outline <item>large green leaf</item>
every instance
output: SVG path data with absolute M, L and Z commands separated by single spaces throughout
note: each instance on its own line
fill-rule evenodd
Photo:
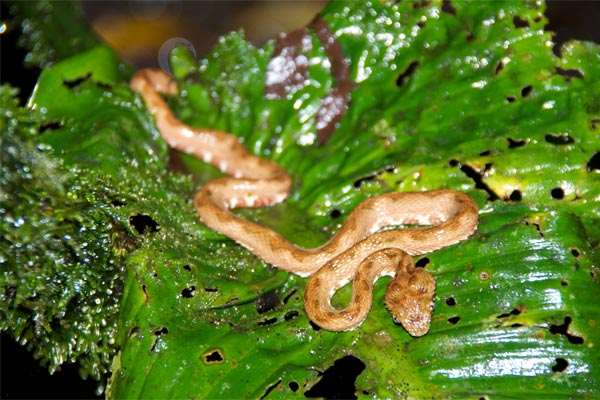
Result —
M 312 247 L 324 242 L 363 198 L 382 192 L 450 188 L 470 193 L 481 206 L 480 226 L 474 238 L 415 260 L 437 278 L 437 292 L 431 332 L 415 339 L 394 323 L 383 305 L 385 279 L 376 285 L 374 306 L 366 322 L 356 331 L 335 334 L 311 326 L 301 305 L 306 280 L 271 268 L 234 243 L 200 224 L 190 203 L 194 187 L 189 177 L 167 170 L 167 151 L 141 101 L 127 87 L 117 59 L 102 46 L 45 70 L 29 103 L 37 112 L 32 123 L 45 127 L 36 139 L 52 147 L 50 156 L 63 161 L 51 170 L 68 177 L 52 197 L 74 196 L 85 199 L 85 209 L 104 210 L 99 220 L 111 221 L 107 231 L 92 228 L 80 240 L 88 242 L 104 235 L 113 240 L 104 249 L 125 264 L 116 341 L 106 352 L 119 350 L 113 361 L 109 397 L 216 398 L 300 397 L 318 395 L 321 372 L 348 355 L 360 359 L 365 367 L 356 382 L 356 396 L 381 398 L 594 397 L 600 393 L 598 362 L 598 265 L 600 178 L 598 129 L 600 118 L 600 48 L 592 43 L 571 42 L 562 47 L 560 59 L 553 54 L 541 3 L 506 2 L 365 4 L 357 2 L 331 2 L 321 14 L 336 35 L 348 59 L 352 78 L 357 84 L 348 111 L 331 139 L 320 147 L 315 142 L 314 117 L 322 97 L 333 85 L 324 49 L 313 35 L 309 84 L 281 100 L 264 98 L 264 79 L 273 44 L 257 49 L 247 43 L 240 32 L 224 37 L 207 59 L 196 65 L 181 48 L 171 58 L 182 96 L 171 99 L 171 105 L 187 123 L 232 131 L 255 153 L 283 164 L 296 180 L 290 201 L 268 209 L 240 211 L 243 216 L 274 227 L 296 244 Z M 18 287 L 22 272 L 11 261 L 24 245 L 42 237 L 24 231 L 15 214 L 29 215 L 26 209 L 6 208 L 2 226 L 12 233 L 3 241 L 3 289 Z M 22 337 L 32 317 L 19 308 L 29 299 L 5 295 L 1 303 L 8 324 L 1 326 Z M 214 169 L 180 154 L 185 165 L 203 181 L 219 175 Z M 39 178 L 21 195 L 36 200 L 47 182 Z M 12 141 L 15 131 L 4 127 L 25 122 L 6 114 L 2 134 Z M 75 253 L 72 267 L 103 270 L 103 258 L 81 266 Z M 58 321 L 87 311 L 71 307 L 56 317 Z M 72 336 L 74 330 L 53 323 L 49 330 Z M 334 297 L 340 304 L 349 299 L 349 287 Z M 97 338 L 78 333 L 82 344 Z M 18 197 L 2 196 L 8 205 Z M 354 393 L 352 378 L 344 384 Z M 42 297 L 44 285 L 34 286 Z M 72 176 L 84 178 L 77 186 Z M 77 211 L 83 205 L 67 203 Z
M 259 273 L 244 284 L 258 290 L 245 298 L 227 287 L 228 280 L 205 280 L 215 275 L 193 257 L 159 259 L 154 251 L 130 265 L 139 268 L 137 285 L 127 287 L 147 304 L 128 315 L 136 316 L 135 333 L 119 359 L 125 379 L 112 382 L 115 396 L 158 393 L 207 397 L 258 397 L 274 390 L 291 397 L 295 382 L 308 389 L 316 377 L 314 369 L 323 370 L 348 353 L 368 364 L 358 383 L 359 393 L 385 397 L 465 396 L 522 393 L 535 396 L 596 392 L 598 374 L 592 349 L 598 337 L 591 331 L 598 314 L 591 305 L 598 292 L 592 242 L 597 244 L 598 173 L 587 165 L 598 149 L 594 120 L 597 116 L 598 48 L 574 42 L 565 47 L 560 61 L 552 54 L 540 9 L 514 4 L 455 5 L 455 14 L 440 12 L 439 5 L 415 9 L 409 4 L 398 8 L 332 3 L 322 14 L 338 36 L 360 85 L 352 92 L 352 106 L 330 142 L 318 149 L 305 137 L 315 131 L 301 122 L 316 106 L 328 81 L 300 89 L 285 102 L 263 99 L 265 67 L 271 48 L 254 49 L 232 33 L 200 67 L 200 80 L 208 86 L 181 82 L 190 100 L 181 99 L 181 116 L 194 125 L 215 127 L 237 133 L 252 150 L 281 162 L 300 182 L 287 206 L 244 215 L 271 223 L 301 245 L 319 244 L 301 234 L 314 224 L 330 232 L 340 223 L 329 215 L 346 214 L 366 196 L 388 190 L 417 190 L 447 187 L 470 191 L 479 200 L 484 212 L 478 236 L 469 242 L 426 256 L 439 285 L 432 332 L 423 339 L 413 339 L 392 324 L 381 303 L 383 286 L 378 287 L 376 308 L 358 332 L 340 334 L 313 330 L 298 303 L 305 283 L 292 277 L 276 289 L 281 300 L 276 310 L 259 315 L 253 302 L 258 294 L 273 289 Z M 192 285 L 197 290 L 193 299 L 167 299 L 167 294 Z M 236 306 L 210 309 L 216 292 L 225 300 L 235 296 Z M 315 69 L 324 64 L 324 53 L 313 37 Z M 570 56 L 577 59 L 581 78 L 563 76 L 571 66 Z M 398 76 L 416 61 L 418 66 L 399 88 Z M 284 214 L 293 220 L 308 219 L 304 225 L 275 224 Z M 164 276 L 161 268 L 167 262 L 184 277 Z M 140 364 L 140 354 L 150 348 L 158 354 Z M 184 311 L 167 318 L 153 309 Z M 525 21 L 529 28 L 515 28 L 517 18 Z M 485 197 L 474 191 L 475 187 L 486 190 Z M 142 325 L 155 333 L 142 335 Z M 146 378 L 139 382 L 132 380 L 146 372 Z M 186 275 L 182 265 L 192 266 Z M 220 380 L 228 384 L 209 385 Z

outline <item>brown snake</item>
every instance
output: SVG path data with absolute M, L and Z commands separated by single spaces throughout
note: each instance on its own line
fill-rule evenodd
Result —
M 205 184 L 195 195 L 194 204 L 202 222 L 209 227 L 231 238 L 271 265 L 304 277 L 312 275 L 305 292 L 305 310 L 312 321 L 327 330 L 342 331 L 354 329 L 364 321 L 371 307 L 373 283 L 381 276 L 394 276 L 388 285 L 385 301 L 395 320 L 414 336 L 424 335 L 429 330 L 436 284 L 432 276 L 423 269 L 414 266 L 411 256 L 424 254 L 456 243 L 469 237 L 476 229 L 478 218 L 478 206 L 468 195 L 450 190 L 382 194 L 365 200 L 351 212 L 342 228 L 325 244 L 315 249 L 299 248 L 271 229 L 235 216 L 229 210 L 240 207 L 261 207 L 279 203 L 287 197 L 291 184 L 291 177 L 283 168 L 274 162 L 257 157 L 247 151 L 233 135 L 219 131 L 189 127 L 177 119 L 159 93 L 173 95 L 177 93 L 177 85 L 171 76 L 161 70 L 143 69 L 136 73 L 130 82 L 131 88 L 140 93 L 148 109 L 155 117 L 158 130 L 169 146 L 197 157 L 218 167 L 230 176 L 216 179 Z M 330 301 L 335 291 L 351 281 L 353 285 L 352 299 L 349 306 L 341 310 L 332 307 Z M 425 228 L 392 229 L 379 232 L 384 226 L 405 225 L 431 225 Z

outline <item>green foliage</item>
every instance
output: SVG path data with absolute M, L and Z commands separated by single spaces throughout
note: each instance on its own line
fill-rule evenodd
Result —
M 119 296 L 122 290 L 123 256 L 112 251 L 113 236 L 119 234 L 114 215 L 95 173 L 84 173 L 77 168 L 67 169 L 60 160 L 53 156 L 48 145 L 36 142 L 42 125 L 36 114 L 18 107 L 14 92 L 4 85 L 2 89 L 2 140 L 0 229 L 2 233 L 0 252 L 1 277 L 0 282 L 0 327 L 15 337 L 33 351 L 33 356 L 47 363 L 51 373 L 64 362 L 80 361 L 84 377 L 89 374 L 96 379 L 107 373 L 111 358 L 115 351 L 116 317 L 119 307 Z
M 9 11 L 14 17 L 9 26 L 19 25 L 22 35 L 18 43 L 29 51 L 24 61 L 26 66 L 48 67 L 56 62 L 97 46 L 98 42 L 85 21 L 79 3 L 74 1 L 53 1 L 49 0 L 27 1 L 16 1 L 8 1 Z
M 592 43 L 571 42 L 562 47 L 560 59 L 553 54 L 541 3 L 506 2 L 365 4 L 358 2 L 331 2 L 321 14 L 338 37 L 351 66 L 351 78 L 357 83 L 349 110 L 328 143 L 315 145 L 314 117 L 321 98 L 332 85 L 325 53 L 313 35 L 309 84 L 279 100 L 264 98 L 264 79 L 273 44 L 257 50 L 235 32 L 222 39 L 207 59 L 196 65 L 182 48 L 171 59 L 182 93 L 169 102 L 185 122 L 235 132 L 250 150 L 283 164 L 295 178 L 294 192 L 287 203 L 266 209 L 240 211 L 242 216 L 272 226 L 298 245 L 312 247 L 324 242 L 356 205 L 366 197 L 388 191 L 452 188 L 472 194 L 482 208 L 479 230 L 471 240 L 421 257 L 418 262 L 436 277 L 437 292 L 431 332 L 415 339 L 393 323 L 383 304 L 385 278 L 376 286 L 374 306 L 366 322 L 354 332 L 334 333 L 313 328 L 304 313 L 302 299 L 305 280 L 271 268 L 233 242 L 199 224 L 190 200 L 197 184 L 169 168 L 167 151 L 141 101 L 127 88 L 124 69 L 108 48 L 98 47 L 45 69 L 29 103 L 35 113 L 16 106 L 8 88 L 3 90 L 2 151 L 2 329 L 31 344 L 54 368 L 63 360 L 79 359 L 96 378 L 114 354 L 109 397 L 218 398 L 302 397 L 335 361 L 350 354 L 366 364 L 356 383 L 357 396 L 384 398 L 574 397 L 591 398 L 599 394 L 597 309 L 600 177 L 598 163 L 600 48 Z M 218 176 L 218 171 L 184 155 L 176 156 L 203 181 Z M 334 297 L 336 302 L 348 301 L 347 287 Z

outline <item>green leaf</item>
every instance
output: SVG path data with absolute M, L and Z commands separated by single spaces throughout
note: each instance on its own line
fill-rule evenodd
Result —
M 596 69 L 598 46 L 573 43 L 564 48 L 562 60 L 552 54 L 540 6 L 510 3 L 454 4 L 455 14 L 442 12 L 439 4 L 412 9 L 414 4 L 364 7 L 359 3 L 332 3 L 321 13 L 341 41 L 359 86 L 352 92 L 352 105 L 329 144 L 316 148 L 311 120 L 330 78 L 289 95 L 287 101 L 271 101 L 262 96 L 267 60 L 272 48 L 254 49 L 238 33 L 227 36 L 200 67 L 199 80 L 207 86 L 181 81 L 183 98 L 175 100 L 182 118 L 194 125 L 215 127 L 237 133 L 251 150 L 282 163 L 299 182 L 287 205 L 243 215 L 273 225 L 301 245 L 319 245 L 298 232 L 322 227 L 328 233 L 341 223 L 329 216 L 349 213 L 364 197 L 391 190 L 418 190 L 449 187 L 469 192 L 481 202 L 483 213 L 478 235 L 473 240 L 423 257 L 439 285 L 432 329 L 426 337 L 414 340 L 392 323 L 382 304 L 383 282 L 376 287 L 375 306 L 365 324 L 355 332 L 340 334 L 314 330 L 307 322 L 300 303 L 304 282 L 292 276 L 276 292 L 282 300 L 276 309 L 261 315 L 251 301 L 268 290 L 259 274 L 246 284 L 257 291 L 231 307 L 207 309 L 206 304 L 215 292 L 213 286 L 200 285 L 213 273 L 186 257 L 178 262 L 177 276 L 184 264 L 192 267 L 186 276 L 165 278 L 155 252 L 130 266 L 141 271 L 156 271 L 161 280 L 146 272 L 137 272 L 139 283 L 128 288 L 147 303 L 126 317 L 135 333 L 119 358 L 121 374 L 112 383 L 113 397 L 150 394 L 209 397 L 261 397 L 273 392 L 288 398 L 309 388 L 323 370 L 348 353 L 366 362 L 366 371 L 359 377 L 357 393 L 379 397 L 463 397 L 526 394 L 535 397 L 597 393 L 598 372 L 593 349 L 598 338 L 593 328 L 599 314 L 591 305 L 598 294 L 596 253 L 598 180 L 597 169 L 587 167 L 599 147 L 593 122 L 597 117 Z M 584 47 L 576 57 L 583 79 L 565 77 L 557 67 L 567 69 L 572 46 Z M 197 292 L 192 299 L 165 299 L 177 289 L 162 290 L 176 280 L 179 289 L 194 286 Z M 326 63 L 324 53 L 313 36 L 314 73 L 318 75 Z M 225 280 L 210 282 L 224 299 L 239 291 L 225 288 Z M 293 221 L 308 215 L 307 227 L 276 222 L 283 214 Z M 154 310 L 187 310 L 168 317 Z M 415 62 L 417 66 L 399 85 L 398 79 Z M 514 27 L 517 16 L 530 24 L 527 28 Z M 304 389 L 293 392 L 294 382 Z
M 85 20 L 79 3 L 74 1 L 53 1 L 49 0 L 27 1 L 8 1 L 9 11 L 14 17 L 9 27 L 19 25 L 22 33 L 18 44 L 30 51 L 25 58 L 24 63 L 28 66 L 47 67 L 59 61 L 95 47 L 99 44 L 98 40 L 89 28 Z
M 119 314 L 111 307 L 112 318 L 119 320 L 114 346 L 101 354 L 114 357 L 108 397 L 221 398 L 301 397 L 320 394 L 316 385 L 323 371 L 350 354 L 366 366 L 348 390 L 361 397 L 395 398 L 598 397 L 598 342 L 598 227 L 600 190 L 598 124 L 600 120 L 599 75 L 600 48 L 593 43 L 569 42 L 561 48 L 561 57 L 554 56 L 541 2 L 422 3 L 330 2 L 321 14 L 338 39 L 350 65 L 350 78 L 356 82 L 349 109 L 327 144 L 317 146 L 314 119 L 322 98 L 334 85 L 325 51 L 313 32 L 307 58 L 311 61 L 308 84 L 278 100 L 264 98 L 265 75 L 274 44 L 257 49 L 245 41 L 241 32 L 223 37 L 208 58 L 195 65 L 182 48 L 171 56 L 181 95 L 168 100 L 185 122 L 234 132 L 252 152 L 280 163 L 294 176 L 294 191 L 287 203 L 266 209 L 239 211 L 242 216 L 273 227 L 299 246 L 313 247 L 322 244 L 364 198 L 383 192 L 451 188 L 467 192 L 481 205 L 480 226 L 471 240 L 415 259 L 436 277 L 437 288 L 431 332 L 415 339 L 394 323 L 383 305 L 386 278 L 376 284 L 373 307 L 366 322 L 354 332 L 336 333 L 316 329 L 306 318 L 302 301 L 306 280 L 272 268 L 230 240 L 200 224 L 190 202 L 197 185 L 189 177 L 168 169 L 168 153 L 142 103 L 126 86 L 118 60 L 102 46 L 45 70 L 29 103 L 35 111 L 32 122 L 6 114 L 2 133 L 51 145 L 50 160 L 60 159 L 61 185 L 47 196 L 62 201 L 78 179 L 83 180 L 76 194 L 87 202 L 68 204 L 67 211 L 105 210 L 97 219 L 111 222 L 104 229 L 90 228 L 81 241 L 99 241 L 98 255 L 117 254 L 124 269 Z M 25 235 L 14 235 L 16 216 L 35 216 L 39 211 L 25 208 L 1 216 L 12 239 L 4 246 L 2 290 L 32 286 L 13 261 L 31 243 L 47 243 L 39 223 Z M 3 297 L 0 306 L 7 328 L 33 325 L 35 313 L 14 317 L 17 304 Z M 8 205 L 27 195 L 35 205 L 48 182 L 39 178 L 34 186 L 2 198 Z M 177 155 L 202 183 L 220 173 L 184 155 Z M 349 286 L 333 297 L 338 305 L 349 300 Z M 99 272 L 106 266 L 100 257 L 84 267 Z M 44 301 L 52 301 L 62 285 L 53 286 Z M 37 137 L 21 132 L 46 127 Z M 65 263 L 81 274 L 77 259 Z M 45 258 L 51 264 L 62 258 L 51 255 Z M 49 276 L 47 267 L 40 269 L 40 276 Z M 72 315 L 85 315 L 85 310 L 75 309 Z M 17 183 L 20 175 L 6 175 Z

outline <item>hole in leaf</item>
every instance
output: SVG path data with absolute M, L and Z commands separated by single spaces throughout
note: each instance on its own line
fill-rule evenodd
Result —
M 150 216 L 142 214 L 137 214 L 130 217 L 129 220 L 130 225 L 135 229 L 138 234 L 143 234 L 156 232 L 160 229 L 158 223 L 151 218 Z
M 496 76 L 497 75 L 504 69 L 504 64 L 501 60 L 496 67 L 494 72 Z
M 569 364 L 567 360 L 563 358 L 556 358 L 556 364 L 552 366 L 552 371 L 555 372 L 564 372 L 567 368 Z
M 521 201 L 522 199 L 522 194 L 520 190 L 516 189 L 517 190 L 513 190 L 510 195 L 509 198 L 511 201 Z
M 559 200 L 564 198 L 564 191 L 562 188 L 558 187 L 559 188 L 553 188 L 551 191 L 551 195 L 553 199 L 555 199 Z
M 565 279 L 561 279 L 561 286 L 565 287 L 569 286 L 569 282 Z
M 296 392 L 299 388 L 299 384 L 297 382 L 293 381 L 292 381 L 288 383 L 288 385 L 289 389 L 293 392 Z
M 183 266 L 183 269 L 187 271 L 191 271 L 191 269 L 190 265 L 187 265 L 187 264 Z
M 156 336 L 160 336 L 168 334 L 169 332 L 167 327 L 163 327 L 154 331 L 154 333 Z
M 168 330 L 165 326 L 154 331 L 154 335 L 156 336 L 151 347 L 150 352 L 154 353 L 160 351 L 161 347 L 162 339 L 161 341 L 161 336 L 168 334 Z
M 180 294 L 182 298 L 193 298 L 195 295 L 196 287 L 192 285 L 192 286 L 184 288 L 181 292 Z
M 577 69 L 565 69 L 558 67 L 556 67 L 556 73 L 561 76 L 565 77 L 567 81 L 570 81 L 570 78 L 574 78 L 583 79 L 584 77 L 583 73 L 579 70 Z
M 552 324 L 549 329 L 552 334 L 565 336 L 570 343 L 575 344 L 583 344 L 584 342 L 583 338 L 578 336 L 572 335 L 569 331 L 569 326 L 573 320 L 570 316 L 566 316 L 562 325 L 558 325 Z
M 517 15 L 513 19 L 513 23 L 516 28 L 528 28 L 530 25 L 528 21 L 524 19 Z
M 412 76 L 419 65 L 419 61 L 413 61 L 398 77 L 396 81 L 396 85 L 398 86 L 402 86 L 404 84 L 405 80 Z
M 524 223 L 528 226 L 534 226 L 540 237 L 543 238 L 545 237 L 545 234 L 540 225 L 540 224 L 531 221 L 527 221 Z
M 289 321 L 299 316 L 299 313 L 296 311 L 293 310 L 288 312 L 284 315 L 284 320 L 287 321 Z
M 579 250 L 580 249 L 578 249 L 574 247 L 573 247 L 569 249 L 571 250 L 570 251 L 573 256 L 573 257 L 578 258 L 581 254 Z
M 450 297 L 446 299 L 445 302 L 448 306 L 452 306 L 451 307 L 456 305 L 456 301 L 454 297 Z
M 488 201 L 494 201 L 498 199 L 498 197 L 488 185 L 483 182 L 482 175 L 476 171 L 472 167 L 465 165 L 461 165 L 459 161 L 455 160 L 450 160 L 450 166 L 460 166 L 461 171 L 468 177 L 473 180 L 477 189 L 484 190 L 488 195 Z M 486 169 L 491 168 L 491 164 L 486 164 Z
M 453 6 L 450 0 L 443 0 L 442 4 L 441 11 L 452 15 L 456 15 L 456 10 Z
M 287 304 L 291 297 L 297 293 L 297 291 L 298 290 L 294 289 L 292 291 L 283 298 L 283 304 Z
M 525 309 L 525 305 L 523 303 L 516 308 L 512 309 L 509 313 L 504 313 L 497 316 L 496 318 L 507 318 L 511 316 L 516 316 L 521 314 Z
M 517 99 L 513 96 L 508 96 L 506 99 L 508 103 L 514 103 L 516 100 Z
M 559 43 L 557 42 L 556 41 L 552 47 L 552 51 L 557 58 L 562 58 L 562 45 Z
M 61 128 L 62 127 L 62 123 L 59 121 L 51 121 L 41 125 L 38 130 L 39 133 L 42 133 L 47 130 L 57 130 Z
M 342 213 L 341 212 L 339 209 L 334 209 L 330 212 L 330 216 L 332 219 L 336 219 L 340 217 Z
M 546 142 L 557 145 L 562 145 L 571 144 L 575 142 L 575 141 L 570 135 L 566 134 L 546 134 L 544 137 Z
M 309 322 L 311 326 L 315 332 L 320 331 L 322 328 L 316 324 L 312 321 L 309 320 Z
M 532 85 L 527 85 L 529 86 L 525 86 L 521 91 L 521 96 L 524 98 L 528 96 L 531 93 L 532 89 Z
M 430 259 L 428 257 L 424 257 L 420 259 L 415 263 L 416 268 L 417 267 L 419 267 L 423 268 L 429 264 L 430 263 Z
M 353 185 L 355 188 L 359 188 L 362 184 L 368 181 L 372 181 L 376 179 L 376 175 L 369 175 L 371 176 L 364 177 L 357 180 L 353 183 Z
M 260 398 L 260 400 L 265 399 L 269 394 L 272 391 L 281 384 L 282 380 L 283 379 L 279 379 L 278 381 L 267 388 L 265 392 Z
M 205 292 L 211 293 L 218 292 L 218 288 L 206 287 L 204 289 Z
M 81 84 L 87 80 L 92 76 L 92 72 L 89 72 L 84 75 L 80 77 L 76 78 L 72 80 L 63 79 L 63 83 L 67 88 L 72 89 L 73 89 Z
M 261 314 L 265 313 L 265 312 L 273 310 L 279 306 L 281 301 L 278 291 L 274 290 L 263 294 L 256 298 L 255 303 L 255 307 L 258 313 Z
M 160 351 L 161 345 L 161 343 L 160 336 L 157 336 L 154 340 L 150 350 L 151 353 L 155 353 L 159 351 Z
M 355 382 L 357 377 L 366 367 L 364 363 L 356 357 L 349 355 L 337 360 L 336 360 L 332 366 L 322 373 L 322 378 L 310 389 L 303 394 L 308 398 L 320 397 L 331 399 L 357 399 L 355 392 L 356 391 Z
M 586 166 L 588 172 L 595 170 L 597 171 L 600 170 L 600 152 L 596 152 L 590 159 L 587 163 Z
M 107 91 L 111 90 L 114 86 L 115 85 L 103 82 L 95 82 L 96 85 L 100 88 L 106 91 Z
M 508 144 L 509 149 L 521 147 L 525 145 L 526 143 L 526 139 L 514 140 L 513 139 L 509 137 L 507 138 L 509 146 Z
M 450 324 L 454 325 L 458 323 L 460 321 L 461 317 L 457 316 L 453 316 L 455 317 L 448 318 L 448 320 L 447 320 Z
M 485 271 L 481 271 L 479 274 L 479 279 L 482 280 L 487 280 L 491 277 L 490 276 L 489 272 Z
M 258 326 L 265 326 L 273 324 L 277 322 L 277 318 L 275 317 L 273 317 L 257 323 Z
M 208 365 L 215 364 L 219 364 L 224 362 L 224 356 L 221 350 L 220 349 L 216 349 L 206 353 L 201 356 L 204 363 Z

